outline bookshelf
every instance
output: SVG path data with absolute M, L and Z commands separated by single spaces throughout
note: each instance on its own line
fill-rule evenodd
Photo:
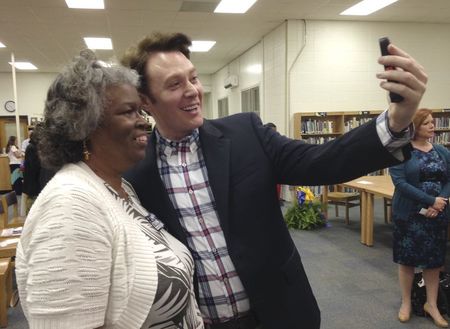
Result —
M 432 140 L 432 142 L 437 144 L 441 144 L 447 147 L 450 147 L 450 109 L 440 109 L 436 110 L 433 110 L 433 117 L 435 121 L 435 134 Z
M 383 111 L 379 110 L 371 111 L 334 112 L 298 113 L 294 113 L 293 117 L 294 121 L 294 138 L 303 140 L 308 143 L 317 144 L 321 144 L 340 136 L 349 131 L 365 123 L 378 116 Z M 432 114 L 435 121 L 435 135 L 432 142 L 438 144 L 442 144 L 450 148 L 450 109 L 434 109 Z M 323 191 L 323 186 L 310 186 L 316 196 L 321 195 Z M 370 175 L 386 175 L 388 170 L 385 169 L 368 174 Z
M 294 138 L 304 140 L 309 143 L 320 144 L 333 139 L 349 131 L 379 115 L 383 111 L 363 111 L 359 112 L 327 112 L 305 113 L 294 113 Z
M 303 140 L 309 143 L 317 144 L 321 144 L 333 139 L 369 121 L 379 115 L 383 111 L 375 110 L 373 111 L 334 112 L 298 113 L 294 113 L 293 117 L 294 121 L 294 138 Z M 440 144 L 450 147 L 450 109 L 434 109 L 432 114 L 435 121 L 435 135 L 432 141 L 433 143 Z

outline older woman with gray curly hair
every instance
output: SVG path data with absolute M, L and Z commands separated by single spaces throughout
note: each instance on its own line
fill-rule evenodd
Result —
M 166 232 L 158 218 L 142 207 L 132 188 L 122 177 L 122 173 L 144 158 L 147 141 L 147 124 L 141 113 L 141 103 L 137 92 L 138 76 L 134 71 L 121 67 L 103 67 L 96 61 L 92 52 L 86 50 L 59 74 L 49 89 L 45 106 L 44 121 L 40 129 L 35 131 L 40 159 L 43 166 L 57 170 L 56 174 L 39 195 L 30 211 L 17 249 L 16 268 L 18 287 L 23 310 L 31 328 L 127 328 L 204 328 L 194 297 L 192 279 L 194 267 L 192 257 L 186 247 Z

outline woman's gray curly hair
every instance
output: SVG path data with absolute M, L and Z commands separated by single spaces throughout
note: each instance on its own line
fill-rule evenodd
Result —
M 75 163 L 82 160 L 83 143 L 98 126 L 101 122 L 106 99 L 106 88 L 115 85 L 128 84 L 138 87 L 139 76 L 135 71 L 121 66 L 105 67 L 97 61 L 93 52 L 89 50 L 83 50 L 56 78 L 48 90 L 44 113 L 44 122 L 34 134 L 36 134 L 40 159 L 45 168 L 58 169 L 68 163 Z

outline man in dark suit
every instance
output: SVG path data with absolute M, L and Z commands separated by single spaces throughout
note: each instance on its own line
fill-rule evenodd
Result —
M 142 80 L 141 91 L 144 109 L 153 116 L 157 127 L 151 136 L 145 159 L 125 176 L 132 183 L 143 205 L 161 219 L 171 233 L 188 246 L 194 258 L 196 267 L 196 292 L 206 329 L 255 329 L 313 329 L 320 327 L 320 312 L 307 278 L 300 257 L 284 223 L 275 188 L 276 183 L 295 185 L 315 185 L 332 184 L 352 179 L 374 170 L 396 164 L 409 157 L 410 122 L 424 92 L 427 77 L 420 65 L 398 48 L 391 46 L 390 50 L 393 55 L 380 58 L 380 64 L 403 68 L 399 71 L 379 73 L 378 78 L 394 80 L 399 83 L 381 82 L 383 89 L 399 93 L 406 98 L 402 103 L 394 104 L 375 120 L 331 142 L 318 146 L 287 138 L 264 126 L 256 115 L 245 113 L 215 120 L 204 120 L 201 115 L 203 90 L 195 69 L 189 58 L 190 41 L 184 34 L 166 35 L 157 34 L 144 39 L 123 58 L 122 63 L 137 70 Z

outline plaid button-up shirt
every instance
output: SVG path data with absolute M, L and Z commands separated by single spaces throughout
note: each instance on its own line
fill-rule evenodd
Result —
M 156 130 L 158 159 L 157 163 L 160 174 L 171 201 L 177 212 L 181 225 L 186 233 L 188 245 L 195 261 L 196 271 L 199 284 L 199 306 L 205 323 L 214 323 L 225 322 L 249 311 L 249 301 L 244 288 L 229 254 L 223 232 L 219 221 L 214 198 L 209 182 L 204 158 L 201 150 L 198 129 L 181 141 L 175 142 L 164 139 Z

